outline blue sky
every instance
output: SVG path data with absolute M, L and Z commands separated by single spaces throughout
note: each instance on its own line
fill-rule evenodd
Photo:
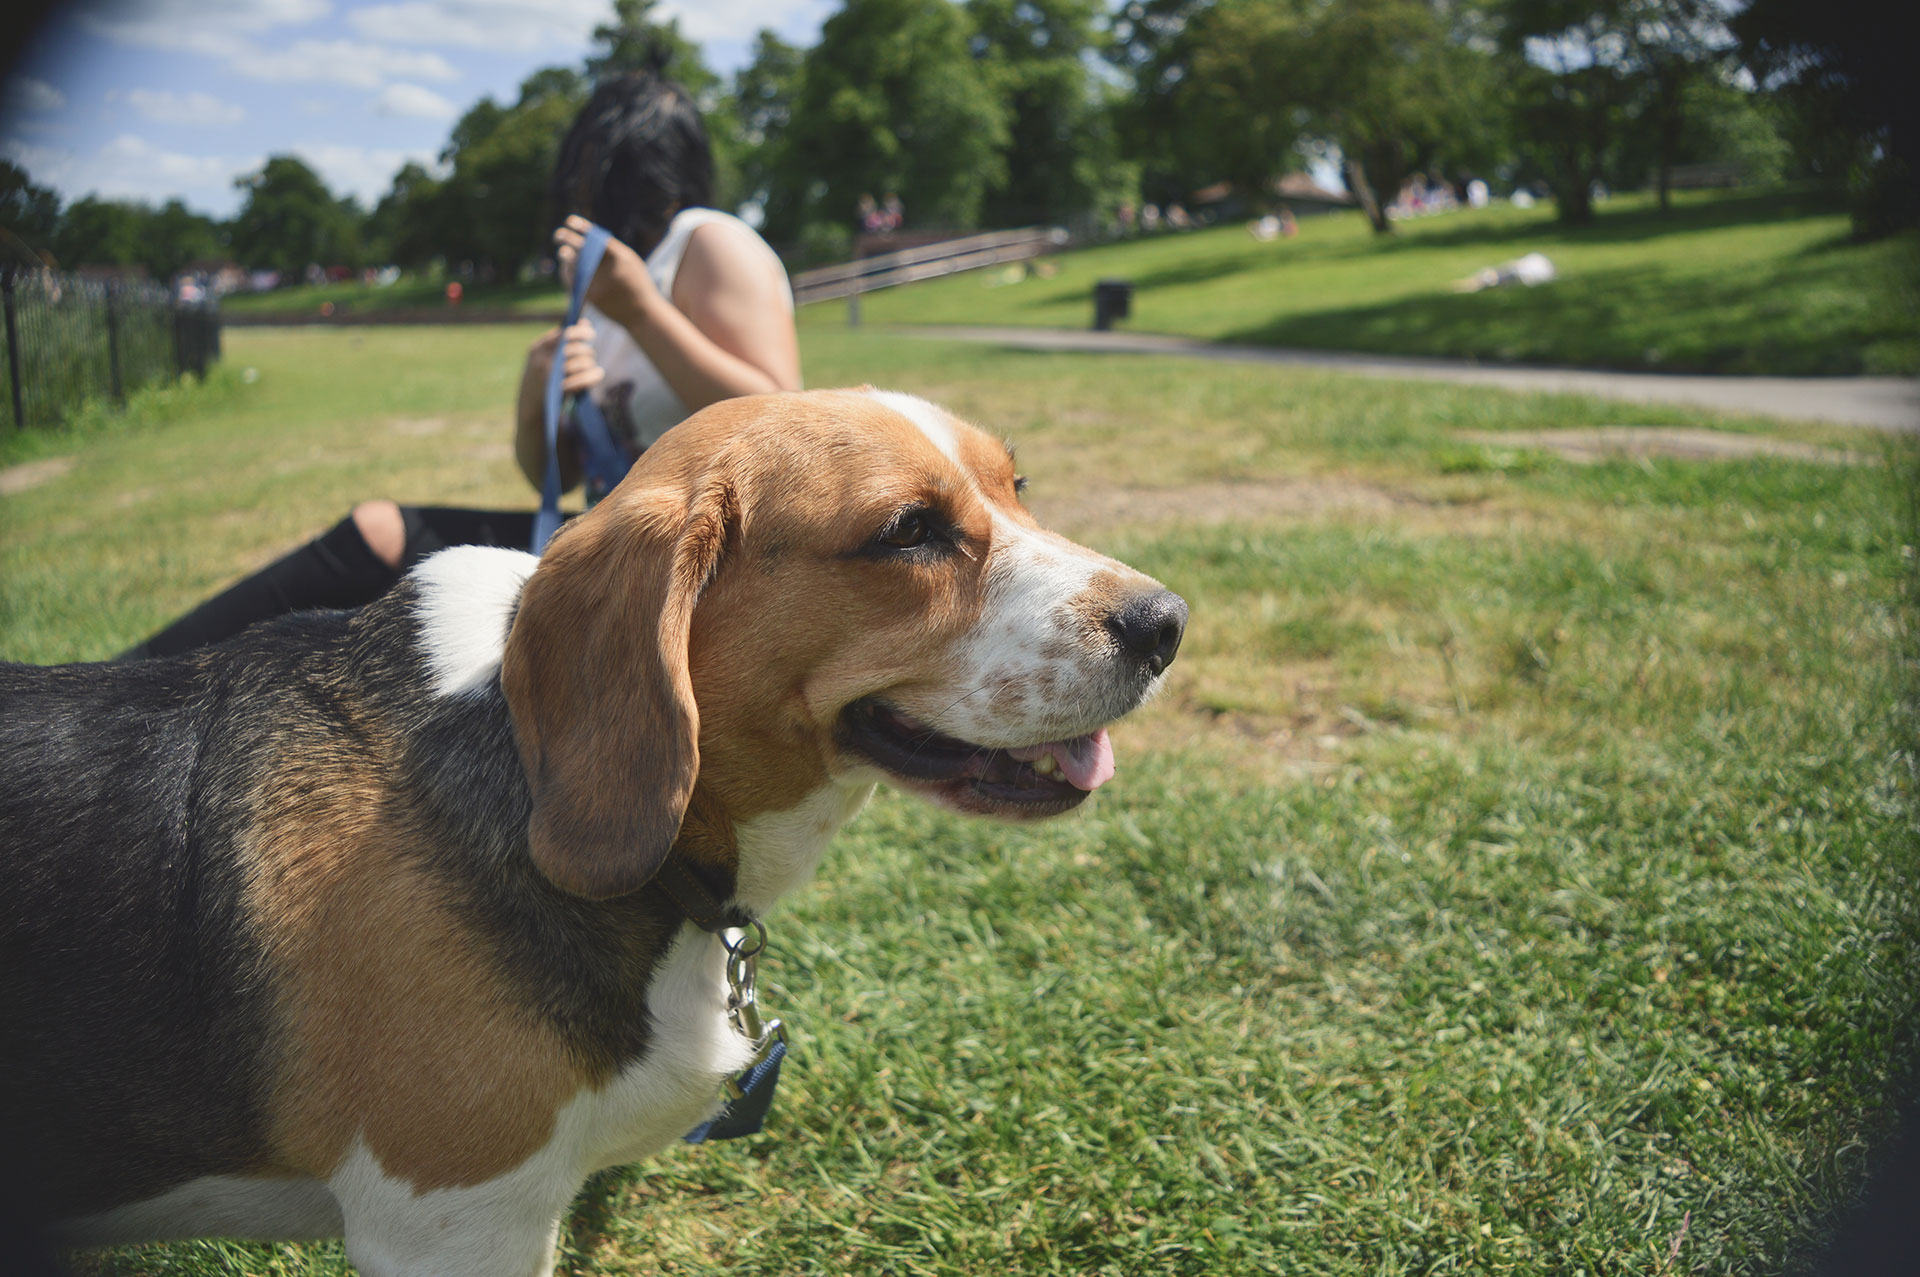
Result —
M 310 163 L 335 190 L 372 206 L 404 161 L 432 162 L 456 118 L 484 94 L 511 101 L 522 78 L 541 66 L 579 63 L 594 27 L 612 15 L 609 0 L 81 0 L 67 5 L 30 48 L 0 96 L 0 153 L 69 200 L 88 194 L 158 203 L 177 196 L 197 210 L 226 217 L 239 206 L 233 179 L 258 168 L 268 155 L 292 152 Z M 811 45 L 838 0 L 662 0 L 655 12 L 678 18 L 682 32 L 702 45 L 709 65 L 725 74 L 745 63 L 754 33 L 769 26 L 794 44 Z

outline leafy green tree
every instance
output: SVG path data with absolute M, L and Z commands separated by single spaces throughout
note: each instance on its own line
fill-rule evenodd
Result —
M 1246 154 L 1268 150 L 1259 138 L 1222 134 L 1213 115 L 1218 109 L 1237 110 L 1230 96 L 1216 94 L 1192 74 L 1203 44 L 1203 19 L 1214 0 L 1125 0 L 1111 16 L 1105 57 L 1131 81 L 1131 91 L 1114 104 L 1111 114 L 1121 155 L 1139 166 L 1142 191 L 1147 198 L 1160 202 L 1185 198 L 1187 192 L 1218 177 L 1222 167 L 1213 154 L 1217 143 L 1242 144 L 1239 160 L 1227 159 L 1226 168 L 1268 167 L 1245 165 Z M 1278 148 L 1282 153 L 1293 143 L 1292 129 Z M 1250 123 L 1236 118 L 1235 128 Z
M 800 194 L 798 215 L 806 222 L 850 223 L 861 195 L 899 194 L 913 224 L 968 229 L 978 224 L 987 193 L 1006 180 L 1004 153 L 1008 140 L 1004 108 L 971 48 L 973 29 L 965 11 L 946 0 L 851 0 L 824 24 L 819 44 L 809 52 L 786 138 L 783 178 Z
M 723 85 L 719 76 L 706 65 L 698 45 L 681 33 L 677 16 L 661 21 L 654 16 L 659 0 L 614 0 L 613 20 L 597 27 L 593 34 L 594 50 L 586 60 L 588 74 L 596 80 L 621 72 L 657 68 L 687 89 L 704 112 L 716 110 Z
M 1592 192 L 1611 172 L 1625 133 L 1623 127 L 1636 87 L 1626 65 L 1626 40 L 1621 32 L 1627 0 L 1508 0 L 1501 13 L 1500 41 L 1514 63 L 1514 115 L 1517 137 L 1553 191 L 1562 221 L 1581 225 L 1593 219 Z
M 390 187 L 369 216 L 365 234 L 371 259 L 418 269 L 443 256 L 448 235 L 443 224 L 453 211 L 441 196 L 442 183 L 417 162 L 409 161 L 396 173 Z
M 1180 161 L 1184 188 L 1225 177 L 1257 204 L 1265 202 L 1273 179 L 1299 163 L 1299 150 L 1316 142 L 1337 148 L 1345 163 L 1347 181 L 1377 232 L 1392 229 L 1384 207 L 1416 171 L 1463 171 L 1487 167 L 1501 149 L 1483 121 L 1493 112 L 1494 60 L 1474 6 L 1419 0 L 1223 0 L 1203 5 L 1140 1 L 1126 9 L 1116 48 L 1135 73 L 1138 98 L 1130 113 L 1130 138 Z
M 486 277 L 513 278 L 527 263 L 547 252 L 555 214 L 549 199 L 549 183 L 559 144 L 585 97 L 585 80 L 564 69 L 551 68 L 536 72 L 521 84 L 517 101 L 507 108 L 485 97 L 458 121 L 440 158 L 450 175 L 438 184 L 423 172 L 398 174 L 407 179 L 405 192 L 389 192 L 407 210 L 388 213 L 397 230 L 396 250 L 415 263 L 439 255 L 452 262 L 470 262 Z M 428 252 L 429 243 L 437 239 L 437 252 Z
M 1726 9 L 1715 0 L 1502 0 L 1497 9 L 1501 43 L 1516 59 L 1516 131 L 1548 177 L 1564 220 L 1575 224 L 1591 220 L 1591 191 L 1602 181 L 1637 186 L 1652 167 L 1663 211 L 1669 205 L 1670 173 L 1689 131 L 1687 105 L 1698 98 L 1697 88 L 1717 78 L 1733 41 L 1724 22 Z
M 235 185 L 245 193 L 244 204 L 232 223 L 231 240 L 233 252 L 244 266 L 277 270 L 286 276 L 297 276 L 309 265 L 355 264 L 359 256 L 357 208 L 349 201 L 336 200 L 317 173 L 296 157 L 284 155 L 269 158 L 259 171 L 237 179 Z
M 1423 0 L 1345 0 L 1313 9 L 1304 36 L 1305 61 L 1300 77 L 1311 127 L 1341 149 L 1348 183 L 1377 233 L 1392 229 L 1380 201 L 1390 202 L 1416 172 L 1441 175 L 1483 168 L 1498 154 L 1498 143 L 1480 123 L 1495 113 L 1495 69 L 1489 51 L 1479 43 L 1474 9 Z
M 9 161 L 0 160 L 0 229 L 7 233 L 0 236 L 0 241 L 10 241 L 0 245 L 0 260 L 13 260 L 21 253 L 37 254 L 48 249 L 58 229 L 60 221 L 60 196 L 52 190 L 35 185 L 26 171 Z
M 84 266 L 131 266 L 142 262 L 146 225 L 151 216 L 149 210 L 136 203 L 103 200 L 87 195 L 70 205 L 63 214 L 53 241 L 53 251 L 58 267 L 69 270 Z
M 158 210 L 146 215 L 141 259 L 156 279 L 168 279 L 197 262 L 207 262 L 222 258 L 226 255 L 225 235 L 220 225 L 210 218 L 189 209 L 179 199 L 172 199 Z
M 739 145 L 735 182 L 739 198 L 760 204 L 768 227 L 782 227 L 789 233 L 799 225 L 799 192 L 784 177 L 790 163 L 784 148 L 804 70 L 806 52 L 765 28 L 756 35 L 751 60 L 736 73 L 725 105 L 731 117 L 731 130 Z
M 991 88 L 1006 110 L 1009 141 L 1005 153 L 1006 174 L 986 194 L 981 219 L 994 226 L 1068 221 L 1103 204 L 1110 206 L 1134 194 L 1127 183 L 1112 182 L 1118 156 L 1108 106 L 1088 66 L 1097 51 L 1096 25 L 1102 10 L 1097 0 L 968 0 L 966 7 L 976 28 L 972 44 Z
M 1850 193 L 1855 233 L 1862 236 L 1881 236 L 1920 222 L 1920 114 L 1914 110 L 1911 43 L 1886 24 L 1887 7 L 1872 0 L 1753 0 L 1729 21 L 1745 65 L 1765 88 L 1777 94 L 1793 115 L 1802 165 L 1831 181 L 1844 181 Z

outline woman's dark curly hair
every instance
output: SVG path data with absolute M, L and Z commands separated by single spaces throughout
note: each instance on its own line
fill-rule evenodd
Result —
M 711 206 L 714 162 L 700 112 L 685 89 L 653 68 L 613 75 L 598 84 L 561 143 L 550 192 L 559 219 L 580 212 L 645 257 L 659 244 L 674 213 L 681 208 Z

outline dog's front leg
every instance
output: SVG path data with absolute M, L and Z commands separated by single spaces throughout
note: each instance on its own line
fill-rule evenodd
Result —
M 492 1180 L 469 1186 L 415 1191 L 409 1183 L 387 1176 L 363 1146 L 354 1151 L 329 1182 L 344 1214 L 346 1254 L 362 1277 L 551 1277 L 559 1222 L 584 1180 L 583 1173 L 541 1154 Z

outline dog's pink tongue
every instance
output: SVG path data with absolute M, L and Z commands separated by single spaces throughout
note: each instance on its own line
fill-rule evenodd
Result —
M 1054 756 L 1067 780 L 1078 789 L 1091 792 L 1114 776 L 1116 769 L 1114 755 L 1107 730 L 1103 728 L 1094 733 L 1055 743 L 1053 747 Z

